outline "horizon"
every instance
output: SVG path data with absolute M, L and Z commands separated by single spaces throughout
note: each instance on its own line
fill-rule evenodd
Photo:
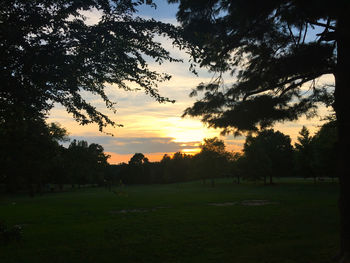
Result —
M 190 98 L 189 93 L 201 82 L 208 82 L 213 78 L 213 74 L 203 69 L 198 69 L 198 77 L 189 71 L 189 56 L 184 52 L 174 48 L 169 40 L 158 37 L 157 40 L 170 51 L 173 57 L 183 59 L 184 63 L 165 63 L 161 65 L 148 59 L 149 68 L 172 75 L 170 81 L 159 83 L 159 91 L 162 96 L 176 100 L 175 104 L 170 103 L 160 104 L 142 91 L 137 92 L 121 90 L 107 84 L 106 93 L 113 101 L 117 102 L 115 114 L 105 108 L 103 101 L 91 94 L 84 94 L 84 97 L 101 111 L 109 116 L 124 127 L 106 127 L 104 133 L 99 132 L 97 124 L 81 126 L 68 114 L 62 106 L 57 105 L 50 111 L 48 122 L 57 122 L 67 129 L 71 139 L 84 140 L 90 143 L 97 143 L 103 146 L 106 153 L 110 155 L 109 163 L 114 164 L 128 161 L 134 153 L 142 153 L 152 161 L 159 161 L 165 153 L 171 155 L 176 152 L 194 153 L 198 150 L 198 146 L 204 138 L 217 137 L 224 140 L 228 151 L 241 151 L 244 142 L 245 136 L 235 137 L 231 135 L 221 136 L 219 130 L 206 127 L 200 120 L 187 117 L 181 118 L 184 110 L 195 102 L 195 98 Z M 320 116 L 308 120 L 305 116 L 298 121 L 279 123 L 271 127 L 290 136 L 294 143 L 302 126 L 306 126 L 312 135 L 321 124 L 320 118 L 327 116 L 330 111 L 324 107 L 320 107 Z M 152 17 L 157 20 L 175 24 L 177 5 L 157 1 L 157 10 L 145 5 L 140 9 L 138 15 L 145 18 Z M 83 12 L 87 19 L 86 23 L 97 23 L 99 16 L 99 12 Z M 326 75 L 318 82 L 325 83 L 334 83 L 333 76 Z M 235 77 L 228 74 L 224 76 L 226 85 L 232 84 Z M 113 138 L 107 133 L 114 134 Z

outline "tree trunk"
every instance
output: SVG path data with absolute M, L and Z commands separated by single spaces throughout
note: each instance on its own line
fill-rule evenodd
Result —
M 349 82 L 350 58 L 350 35 L 347 25 L 349 4 L 346 4 L 346 7 L 338 18 L 337 25 L 337 66 L 335 74 L 335 103 L 334 107 L 336 112 L 338 133 L 337 152 L 337 173 L 339 177 L 340 187 L 339 205 L 340 215 L 340 225 L 341 229 L 340 238 L 340 252 L 341 262 L 349 262 L 350 258 L 350 186 L 350 139 L 349 135 L 350 127 L 350 114 L 346 112 L 349 110 L 350 88 Z

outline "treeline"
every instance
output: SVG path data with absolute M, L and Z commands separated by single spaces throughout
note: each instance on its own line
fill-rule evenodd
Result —
M 303 127 L 294 146 L 292 146 L 290 137 L 280 132 L 269 129 L 263 130 L 254 135 L 247 135 L 242 152 L 233 152 L 227 151 L 224 142 L 216 137 L 205 139 L 200 148 L 200 152 L 194 155 L 190 155 L 178 152 L 170 156 L 165 154 L 160 162 L 151 162 L 141 153 L 136 153 L 129 162 L 116 165 L 109 165 L 107 161 L 109 156 L 105 154 L 102 146 L 94 143 L 89 145 L 86 141 L 73 140 L 68 147 L 64 147 L 60 144 L 69 140 L 65 129 L 54 123 L 47 125 L 43 119 L 37 120 L 27 120 L 16 125 L 0 127 L 0 191 L 15 192 L 23 191 L 28 192 L 32 195 L 50 191 L 62 191 L 65 184 L 71 187 L 79 187 L 83 185 L 96 185 L 109 187 L 122 184 L 155 184 L 182 182 L 194 180 L 201 180 L 214 186 L 217 178 L 229 177 L 238 184 L 242 180 L 261 181 L 267 184 L 273 184 L 273 178 L 282 177 L 300 177 L 318 179 L 335 176 L 336 156 L 335 143 L 337 134 L 335 122 L 331 121 L 322 126 L 315 135 L 311 136 L 307 128 Z
M 243 180 L 256 181 L 261 181 L 267 184 L 273 184 L 273 178 L 286 177 L 297 177 L 312 178 L 315 182 L 326 177 L 334 178 L 335 174 L 336 159 L 335 155 L 336 127 L 334 121 L 330 121 L 321 127 L 315 135 L 311 136 L 309 131 L 305 126 L 301 129 L 296 143 L 292 146 L 290 137 L 278 131 L 271 129 L 262 130 L 255 135 L 247 135 L 242 152 L 230 152 L 226 150 L 224 142 L 216 137 L 205 139 L 198 154 L 190 155 L 178 152 L 171 156 L 165 154 L 160 162 L 151 162 L 141 153 L 136 153 L 129 162 L 116 165 L 110 165 L 108 174 L 105 179 L 108 185 L 121 184 L 137 184 L 170 183 L 198 180 L 215 185 L 215 178 L 231 177 L 234 182 L 239 183 Z
M 30 193 L 30 195 L 51 191 L 62 190 L 64 185 L 69 184 L 73 187 L 79 187 L 86 184 L 103 184 L 108 164 L 107 160 L 109 156 L 105 154 L 102 146 L 94 143 L 89 145 L 86 141 L 78 141 L 74 140 L 69 144 L 68 148 L 63 147 L 60 143 L 69 141 L 66 130 L 56 123 L 47 124 L 43 118 L 34 118 L 19 121 L 3 122 L 0 128 L 0 183 L 1 191 L 11 192 L 11 193 L 24 191 Z

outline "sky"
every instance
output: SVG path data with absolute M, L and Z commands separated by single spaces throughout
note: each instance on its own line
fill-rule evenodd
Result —
M 161 65 L 149 61 L 150 68 L 162 72 L 170 73 L 172 77 L 170 81 L 159 84 L 160 95 L 176 100 L 175 104 L 170 103 L 160 104 L 141 91 L 136 92 L 124 91 L 110 85 L 106 87 L 106 92 L 112 101 L 116 101 L 117 113 L 114 114 L 106 109 L 102 100 L 88 93 L 84 94 L 85 98 L 101 111 L 107 114 L 115 121 L 124 126 L 115 128 L 110 127 L 105 130 L 115 136 L 99 132 L 97 125 L 91 125 L 81 126 L 68 114 L 62 106 L 57 105 L 51 110 L 48 122 L 57 122 L 67 129 L 70 139 L 85 140 L 89 143 L 97 143 L 103 146 L 106 153 L 110 155 L 109 163 L 113 164 L 128 162 L 134 153 L 142 153 L 152 161 L 159 161 L 165 153 L 172 154 L 179 151 L 190 154 L 198 152 L 199 146 L 203 139 L 216 136 L 225 141 L 226 146 L 229 151 L 240 151 L 245 140 L 244 136 L 236 137 L 232 135 L 220 136 L 220 130 L 209 129 L 197 119 L 188 117 L 182 118 L 183 111 L 194 103 L 197 98 L 190 98 L 189 93 L 201 82 L 209 82 L 213 75 L 202 68 L 197 76 L 189 72 L 188 55 L 183 52 L 173 48 L 169 40 L 157 38 L 174 57 L 183 59 L 185 63 L 165 63 Z M 145 18 L 152 18 L 164 22 L 176 24 L 176 15 L 177 5 L 169 5 L 163 0 L 157 2 L 157 10 L 147 6 L 140 9 L 138 15 Z M 320 116 L 312 119 L 301 118 L 298 122 L 288 122 L 281 124 L 277 124 L 274 128 L 290 136 L 294 142 L 304 124 L 313 134 L 321 126 Z M 86 23 L 97 23 L 99 15 L 97 11 L 83 13 L 88 17 Z M 333 83 L 333 76 L 326 76 L 318 81 Z M 235 81 L 232 77 L 225 80 L 226 84 Z M 321 108 L 321 115 L 327 115 L 325 108 Z

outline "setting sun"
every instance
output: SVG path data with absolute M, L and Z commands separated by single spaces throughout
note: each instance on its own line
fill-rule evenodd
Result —
M 182 149 L 181 152 L 186 154 L 190 154 L 193 155 L 199 153 L 200 149 L 201 148 L 195 148 L 193 149 Z
M 173 141 L 176 142 L 186 143 L 190 142 L 198 144 L 202 142 L 204 138 L 217 136 L 218 132 L 214 130 L 210 130 L 204 127 L 202 123 L 198 120 L 186 119 L 176 117 L 166 119 L 167 124 L 162 129 L 163 136 L 174 138 Z

